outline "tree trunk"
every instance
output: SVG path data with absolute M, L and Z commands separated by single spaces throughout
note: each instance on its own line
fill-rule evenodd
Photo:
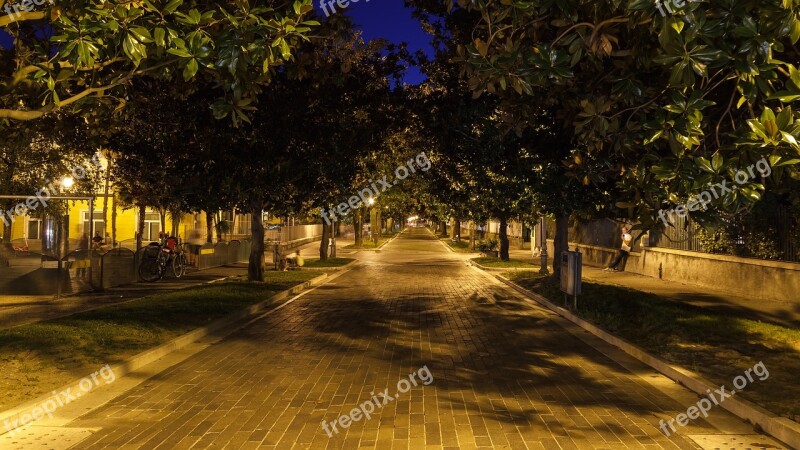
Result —
M 115 195 L 112 195 L 112 201 L 111 208 L 112 206 L 111 225 L 112 247 L 117 243 L 117 216 L 116 199 Z
M 561 257 L 562 252 L 568 251 L 569 214 L 561 213 L 556 215 L 556 232 L 554 238 L 554 251 L 552 256 L 553 260 L 553 275 L 556 279 L 560 279 Z
M 470 221 L 469 229 L 470 231 L 470 250 L 473 251 L 475 250 L 475 223 L 474 221 Z
M 9 224 L 7 227 L 1 220 L 0 222 L 3 226 L 2 245 L 0 248 L 0 252 L 4 253 L 8 255 L 13 255 L 13 246 L 11 242 L 12 234 L 12 230 L 13 224 L 10 219 L 7 218 Z M 1 214 L 5 213 L 8 209 L 4 204 L 3 209 L 0 213 Z
M 376 227 L 375 242 L 377 243 L 378 241 L 382 236 L 383 219 L 382 218 L 382 211 L 379 205 L 375 205 L 377 206 L 376 211 Z
M 363 226 L 363 207 L 359 207 L 354 214 L 354 244 L 355 248 L 361 248 L 363 245 L 363 238 L 362 234 Z
M 322 219 L 322 236 L 320 244 L 319 249 L 320 260 L 328 260 L 328 247 L 330 236 L 330 232 L 333 226 L 332 222 L 329 226 L 324 219 Z
M 236 219 L 237 215 L 236 212 L 236 208 L 232 208 L 232 220 L 230 232 L 231 238 L 232 240 L 235 236 L 236 232 Z
M 173 236 L 178 236 L 182 217 L 182 214 L 175 212 L 171 212 L 170 215 L 172 219 L 172 223 L 171 234 Z
M 11 242 L 13 223 L 8 215 L 5 215 L 5 219 L 8 223 L 7 227 L 4 222 L 0 218 L 0 223 L 3 227 L 3 246 L 9 248 L 7 249 L 12 250 Z M 6 214 L 8 210 L 14 207 L 13 200 L 7 200 L 0 203 L 0 215 Z
M 108 198 L 110 183 L 110 178 L 109 171 L 110 167 L 107 167 L 105 175 L 105 181 L 103 203 L 103 209 L 102 213 L 103 223 L 103 229 L 101 230 L 103 239 L 105 240 L 108 228 Z M 93 216 L 93 212 L 89 214 Z
M 500 217 L 499 232 L 499 239 L 500 243 L 499 256 L 502 261 L 509 261 L 509 243 L 507 229 L 508 228 L 507 219 L 504 215 Z
M 209 212 L 207 211 L 205 212 L 206 216 L 206 225 L 207 233 L 206 242 L 209 243 L 213 243 L 213 215 Z
M 446 237 L 448 235 L 447 230 L 447 222 L 443 221 L 441 221 L 441 236 L 445 236 Z
M 140 205 L 139 208 L 139 217 L 137 226 L 136 241 L 136 247 L 137 253 L 142 247 L 143 232 L 145 223 L 146 214 L 146 210 L 144 206 Z
M 375 231 L 376 227 L 380 228 L 380 224 L 378 224 L 378 214 L 374 206 L 369 211 L 369 236 L 372 243 L 377 245 L 378 241 L 378 235 Z
M 264 255 L 265 247 L 264 242 L 265 232 L 263 223 L 260 219 L 262 214 L 262 209 L 252 208 L 251 223 L 251 250 L 248 267 L 248 280 L 253 281 L 263 281 L 264 275 Z
M 524 238 L 525 232 L 525 223 L 521 217 L 520 219 L 520 237 L 519 248 L 520 250 L 524 249 L 525 237 Z
M 166 232 L 166 210 L 162 209 L 159 209 L 160 219 L 160 224 L 161 232 L 164 233 Z
M 453 238 L 455 239 L 455 242 L 460 243 L 460 239 L 461 223 L 459 218 L 458 217 L 454 217 L 453 234 L 454 234 Z

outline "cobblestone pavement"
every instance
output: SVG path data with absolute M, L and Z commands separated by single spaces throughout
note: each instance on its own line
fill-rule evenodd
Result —
M 360 266 L 155 377 L 67 426 L 99 429 L 74 449 L 296 448 L 463 449 L 474 448 L 551 449 L 619 449 L 698 448 L 686 435 L 665 436 L 658 430 L 658 420 L 683 413 L 690 404 L 680 404 L 556 324 L 549 313 L 513 295 L 508 289 L 465 265 L 458 255 L 450 253 L 424 229 L 409 230 L 379 252 L 360 254 Z M 393 400 L 381 399 L 370 420 L 362 418 L 329 439 L 321 424 L 333 421 L 387 389 Z M 412 386 L 407 393 L 398 393 L 398 382 L 426 365 L 434 382 Z M 708 434 L 717 432 L 708 422 L 694 421 L 693 432 Z

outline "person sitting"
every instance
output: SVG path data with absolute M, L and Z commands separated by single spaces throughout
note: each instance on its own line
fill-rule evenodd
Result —
M 304 260 L 300 254 L 299 249 L 293 253 L 286 255 L 282 255 L 280 263 L 280 269 L 284 271 L 288 270 L 291 267 L 300 267 L 304 265 Z
M 615 258 L 611 264 L 603 270 L 608 271 L 618 271 L 618 267 L 623 260 L 627 258 L 632 248 L 632 244 L 633 238 L 631 234 L 629 234 L 629 227 L 622 227 L 622 244 L 620 249 L 617 253 Z
M 92 249 L 99 252 L 103 252 L 106 250 L 105 245 L 106 247 L 106 242 L 102 235 L 100 231 L 97 231 L 95 235 L 92 239 Z

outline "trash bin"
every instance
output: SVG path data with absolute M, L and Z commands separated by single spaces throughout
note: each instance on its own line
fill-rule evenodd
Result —
M 560 283 L 561 290 L 565 295 L 565 307 L 567 304 L 567 296 L 574 296 L 573 308 L 577 308 L 577 296 L 581 294 L 582 262 L 582 253 L 575 251 L 564 251 L 561 256 Z

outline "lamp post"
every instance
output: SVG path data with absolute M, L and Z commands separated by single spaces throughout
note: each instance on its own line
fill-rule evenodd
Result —
M 540 257 L 541 258 L 540 265 L 540 269 L 539 273 L 545 275 L 549 274 L 548 267 L 547 258 L 548 260 L 547 247 L 546 224 L 546 219 L 543 215 L 540 221 L 540 244 L 541 248 Z

